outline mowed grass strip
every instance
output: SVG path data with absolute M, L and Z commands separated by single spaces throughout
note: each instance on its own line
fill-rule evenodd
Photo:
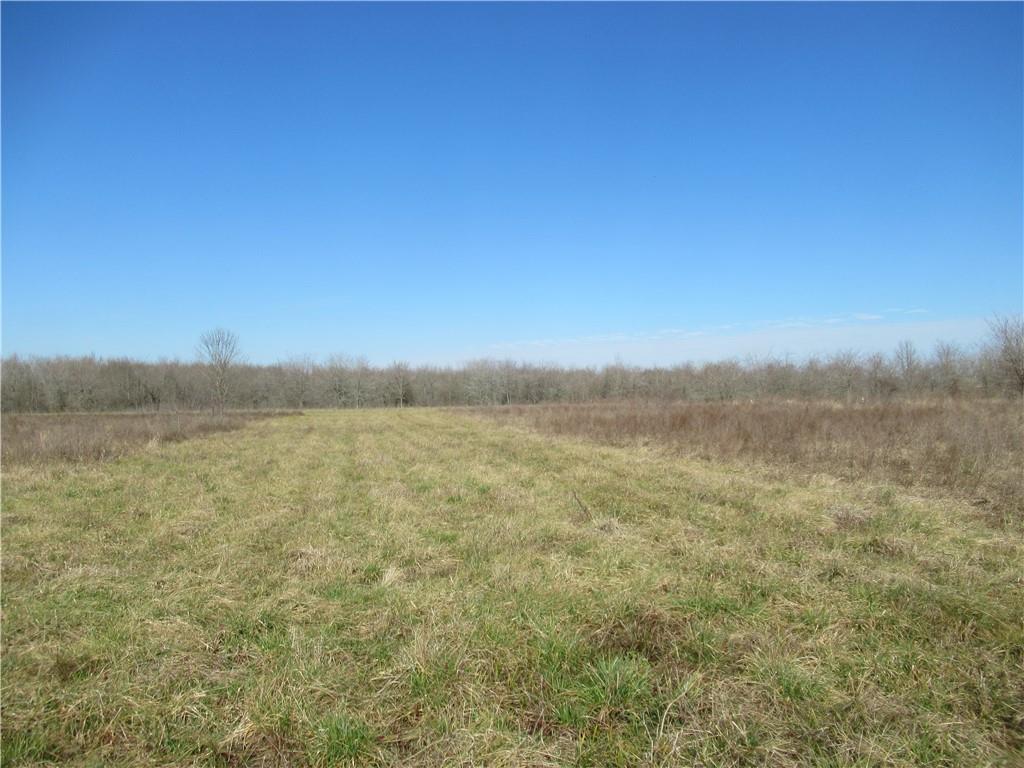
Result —
M 168 445 L 103 463 L 6 467 L 3 482 L 2 748 L 4 765 L 680 765 L 1019 765 L 1024 751 L 1024 542 L 1016 529 L 990 525 L 963 501 L 916 498 L 888 487 L 769 477 L 737 464 L 712 464 L 639 448 L 619 448 L 543 436 L 458 413 L 418 410 L 324 412 L 252 423 L 241 430 Z

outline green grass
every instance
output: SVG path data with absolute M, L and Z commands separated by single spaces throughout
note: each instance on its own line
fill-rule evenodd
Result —
M 110 462 L 5 467 L 3 486 L 2 748 L 4 765 L 500 765 L 909 766 L 1014 765 L 1024 763 L 1024 539 L 1019 528 L 998 527 L 965 502 L 878 486 L 675 457 L 654 449 L 604 447 L 438 410 L 319 412 L 252 424 L 238 431 L 143 450 Z

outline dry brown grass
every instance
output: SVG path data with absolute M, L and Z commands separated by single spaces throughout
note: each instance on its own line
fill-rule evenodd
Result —
M 290 412 L 264 411 L 234 411 L 221 414 L 194 412 L 144 413 L 10 414 L 3 414 L 0 426 L 0 442 L 3 464 L 57 461 L 81 461 L 100 460 L 120 456 L 146 445 L 181 441 L 193 437 L 237 429 L 252 420 L 282 415 Z
M 847 405 L 828 402 L 763 401 L 688 403 L 605 402 L 592 404 L 517 406 L 483 411 L 496 419 L 518 421 L 547 434 L 579 436 L 614 445 L 651 442 L 704 458 L 761 460 L 793 469 L 829 473 L 848 479 L 874 479 L 910 487 L 933 487 L 955 492 L 999 516 L 1010 514 L 1018 518 L 1024 513 L 1024 409 L 1020 400 L 954 401 L 904 401 Z

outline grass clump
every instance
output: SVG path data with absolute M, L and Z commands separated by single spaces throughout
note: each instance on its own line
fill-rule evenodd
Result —
M 311 764 L 319 766 L 335 766 L 364 764 L 373 758 L 375 747 L 373 735 L 368 725 L 343 714 L 334 714 L 323 718 L 316 727 L 316 734 L 310 756 Z

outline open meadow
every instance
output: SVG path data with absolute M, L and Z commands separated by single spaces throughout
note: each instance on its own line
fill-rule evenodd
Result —
M 1004 481 L 1018 461 L 1019 442 L 1003 444 L 999 472 L 975 485 L 913 482 L 884 462 L 831 473 L 803 453 L 752 456 L 705 426 L 703 449 L 600 433 L 600 412 L 562 422 L 528 409 L 493 418 L 461 409 L 315 411 L 290 417 L 253 420 L 186 440 L 140 440 L 111 458 L 3 454 L 3 765 L 379 765 L 794 766 L 1020 765 L 1024 757 L 1024 532 Z M 911 471 L 924 454 L 907 450 Z

